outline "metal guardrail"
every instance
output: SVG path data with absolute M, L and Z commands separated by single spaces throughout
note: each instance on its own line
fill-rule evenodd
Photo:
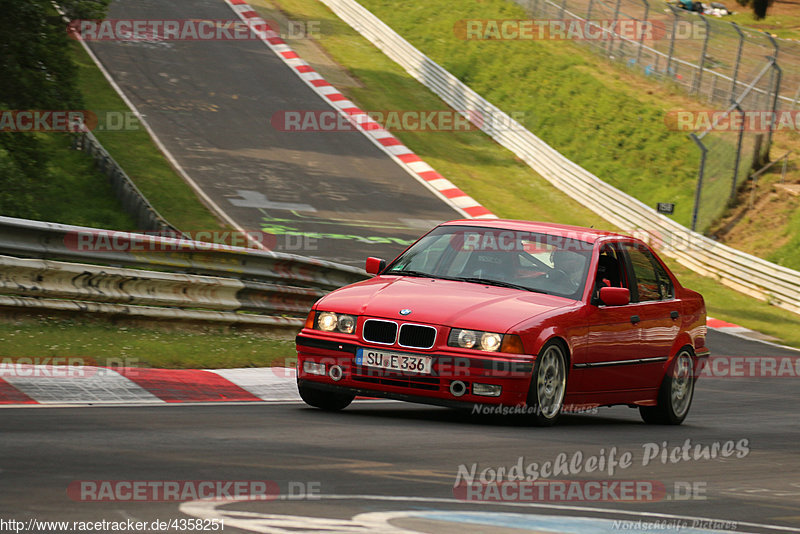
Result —
M 133 218 L 138 228 L 148 231 L 171 231 L 179 235 L 178 230 L 161 215 L 149 202 L 122 168 L 92 133 L 84 128 L 74 138 L 73 148 L 82 151 L 94 159 L 98 169 L 102 171 L 108 178 L 115 195 L 121 204 L 125 212 Z
M 491 104 L 404 39 L 355 0 L 320 0 L 338 16 L 456 110 L 462 112 L 466 118 L 491 117 L 491 121 L 475 121 L 475 125 L 516 155 L 552 184 L 614 225 L 645 238 L 662 251 L 694 271 L 714 278 L 734 289 L 800 315 L 800 273 L 723 245 L 688 229 L 655 211 L 638 200 L 616 189 L 562 155 L 495 106 Z
M 0 307 L 26 308 L 101 313 L 118 315 L 198 320 L 229 323 L 243 323 L 279 326 L 300 326 L 304 319 L 294 316 L 304 316 L 315 300 L 322 296 L 323 291 L 244 282 L 235 279 L 159 272 L 33 259 L 23 259 L 0 255 Z M 240 311 L 255 312 L 251 314 L 234 313 Z
M 0 307 L 30 308 L 231 323 L 282 326 L 300 326 L 313 303 L 328 291 L 367 278 L 364 271 L 353 267 L 286 254 L 186 240 L 0 217 Z M 97 264 L 62 262 L 54 259 L 75 260 Z
M 68 260 L 145 269 L 238 278 L 254 281 L 330 290 L 364 279 L 366 275 L 362 269 L 326 261 L 289 254 L 187 240 L 36 221 L 0 216 L 0 254 L 20 257 Z

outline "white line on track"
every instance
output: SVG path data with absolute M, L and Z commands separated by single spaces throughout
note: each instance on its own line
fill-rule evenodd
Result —
M 654 512 L 649 512 L 613 509 L 583 506 L 534 503 L 502 502 L 504 503 L 466 501 L 450 498 L 372 495 L 314 495 L 313 501 L 332 500 L 374 501 L 399 503 L 414 502 L 430 504 L 468 504 L 478 506 L 505 506 L 514 508 L 545 509 L 573 512 L 627 516 L 652 519 L 709 522 L 731 522 L 731 520 Z M 245 497 L 222 500 L 218 499 L 193 501 L 182 503 L 179 508 L 181 512 L 203 519 L 212 519 L 222 517 L 223 511 L 217 511 L 217 507 L 238 502 L 247 502 L 252 500 Z M 753 522 L 736 521 L 737 527 L 757 528 L 779 532 L 800 532 L 797 528 Z M 307 499 L 300 499 L 281 494 L 274 500 L 293 501 L 301 501 Z M 226 510 L 237 515 L 257 515 L 251 512 L 240 512 L 232 510 Z

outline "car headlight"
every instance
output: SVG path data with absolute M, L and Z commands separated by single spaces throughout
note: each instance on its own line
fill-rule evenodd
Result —
M 487 351 L 492 352 L 496 351 L 500 348 L 502 341 L 502 334 L 485 332 L 481 335 L 480 342 L 481 349 Z
M 351 334 L 355 332 L 356 322 L 356 316 L 345 314 L 340 314 L 332 312 L 317 312 L 314 328 L 327 332 L 338 332 L 347 334 Z
M 448 345 L 456 347 L 469 349 L 474 348 L 490 352 L 495 352 L 499 350 L 501 346 L 503 338 L 503 334 L 465 329 L 454 329 L 451 330 L 448 340 Z
M 521 338 L 517 335 L 453 328 L 450 332 L 448 339 L 448 346 L 471 349 L 477 349 L 489 352 L 498 352 L 523 354 L 524 350 Z

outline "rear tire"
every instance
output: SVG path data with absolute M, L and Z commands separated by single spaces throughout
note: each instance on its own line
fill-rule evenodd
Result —
M 527 417 L 531 423 L 537 426 L 553 426 L 561 415 L 566 388 L 567 370 L 567 360 L 565 351 L 560 343 L 556 341 L 551 341 L 544 346 L 537 357 L 527 401 L 527 408 L 530 412 Z
M 675 425 L 681 424 L 688 414 L 692 401 L 695 382 L 694 369 L 695 360 L 689 348 L 682 348 L 674 358 L 664 378 L 660 387 L 656 406 L 640 406 L 639 411 L 644 422 L 648 424 Z
M 327 391 L 319 389 L 304 384 L 298 386 L 299 394 L 305 403 L 313 407 L 328 411 L 338 411 L 347 407 L 354 400 L 355 395 Z

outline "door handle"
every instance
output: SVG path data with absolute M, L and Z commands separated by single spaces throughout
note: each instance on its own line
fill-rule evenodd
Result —
M 671 311 L 670 313 L 670 317 L 674 320 L 679 318 L 679 312 L 677 311 Z
M 638 324 L 641 320 L 639 316 L 638 315 L 634 315 L 630 317 L 630 320 L 632 324 Z

